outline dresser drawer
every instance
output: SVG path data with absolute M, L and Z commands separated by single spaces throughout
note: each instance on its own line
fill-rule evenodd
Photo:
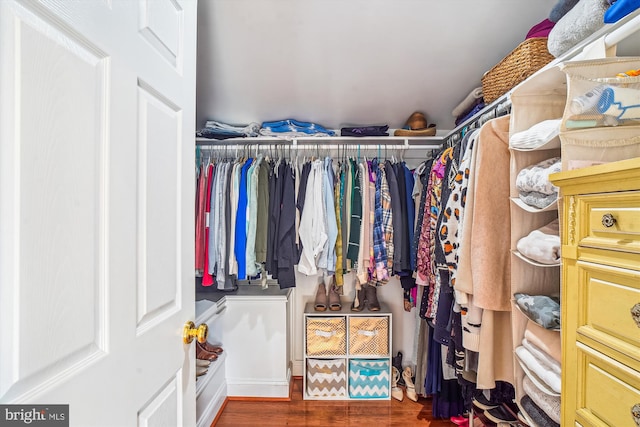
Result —
M 580 196 L 581 210 L 581 219 L 582 223 L 579 227 L 579 245 L 583 246 L 640 253 L 640 191 L 633 191 Z
M 578 390 L 580 390 L 576 407 L 576 419 L 583 426 L 637 427 L 634 417 L 634 411 L 640 407 L 640 373 L 583 345 L 578 344 Z
M 578 334 L 587 336 L 605 345 L 640 361 L 640 315 L 640 297 L 640 271 L 631 270 L 580 261 L 578 261 L 577 266 L 580 279 L 578 283 Z

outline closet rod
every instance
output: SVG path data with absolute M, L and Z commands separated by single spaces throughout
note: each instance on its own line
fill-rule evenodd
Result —
M 279 141 L 272 143 L 225 143 L 221 141 L 220 143 L 206 144 L 198 144 L 197 147 L 203 150 L 239 149 L 264 150 L 272 149 L 275 147 L 296 150 L 313 150 L 320 149 L 324 150 L 341 149 L 347 147 L 351 149 L 374 149 L 379 148 L 389 150 L 433 150 L 442 148 L 443 142 L 434 142 L 415 144 L 398 144 L 363 142 L 362 144 L 350 142 L 346 143 L 318 144 L 299 144 Z

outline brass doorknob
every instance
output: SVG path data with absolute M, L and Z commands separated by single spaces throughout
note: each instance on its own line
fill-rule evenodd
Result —
M 195 337 L 198 342 L 202 343 L 206 342 L 208 335 L 208 327 L 205 323 L 201 324 L 196 328 L 194 322 L 190 321 L 187 321 L 184 326 L 183 331 L 183 341 L 186 345 L 192 342 Z

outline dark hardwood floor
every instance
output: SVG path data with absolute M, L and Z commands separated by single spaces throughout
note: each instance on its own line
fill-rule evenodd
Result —
M 302 379 L 295 379 L 293 385 L 292 400 L 288 402 L 239 401 L 235 400 L 228 401 L 217 421 L 212 426 L 223 427 L 227 426 L 232 427 L 250 426 L 254 427 L 273 426 L 315 426 L 338 427 L 347 426 L 370 427 L 389 426 L 406 427 L 415 426 L 448 427 L 456 425 L 448 420 L 432 420 L 431 399 L 419 399 L 418 403 L 405 398 L 402 402 L 392 399 L 388 401 L 306 401 L 302 399 Z

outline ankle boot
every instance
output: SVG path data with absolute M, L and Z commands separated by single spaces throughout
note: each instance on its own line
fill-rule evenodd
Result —
M 337 286 L 335 282 L 335 276 L 334 276 L 331 284 L 329 290 L 328 299 L 329 307 L 331 311 L 339 311 L 342 309 L 340 295 Z
M 377 298 L 377 290 L 375 285 L 370 285 L 368 284 L 364 286 L 365 290 L 365 296 L 368 310 L 373 311 L 380 311 L 380 305 Z
M 398 352 L 397 356 L 392 357 L 392 366 L 396 368 L 399 374 L 399 379 L 397 380 L 397 384 L 403 386 L 405 385 L 404 380 L 400 374 L 403 370 L 402 365 L 402 360 L 403 356 L 402 352 Z
M 351 307 L 351 311 L 357 312 L 362 311 L 365 306 L 365 292 L 364 287 L 365 286 L 361 285 L 361 289 L 356 289 L 356 292 L 355 297 L 353 303 Z
M 322 312 L 326 310 L 328 303 L 326 288 L 325 284 L 322 282 L 318 284 L 318 288 L 316 293 L 314 307 L 315 311 L 320 311 Z

